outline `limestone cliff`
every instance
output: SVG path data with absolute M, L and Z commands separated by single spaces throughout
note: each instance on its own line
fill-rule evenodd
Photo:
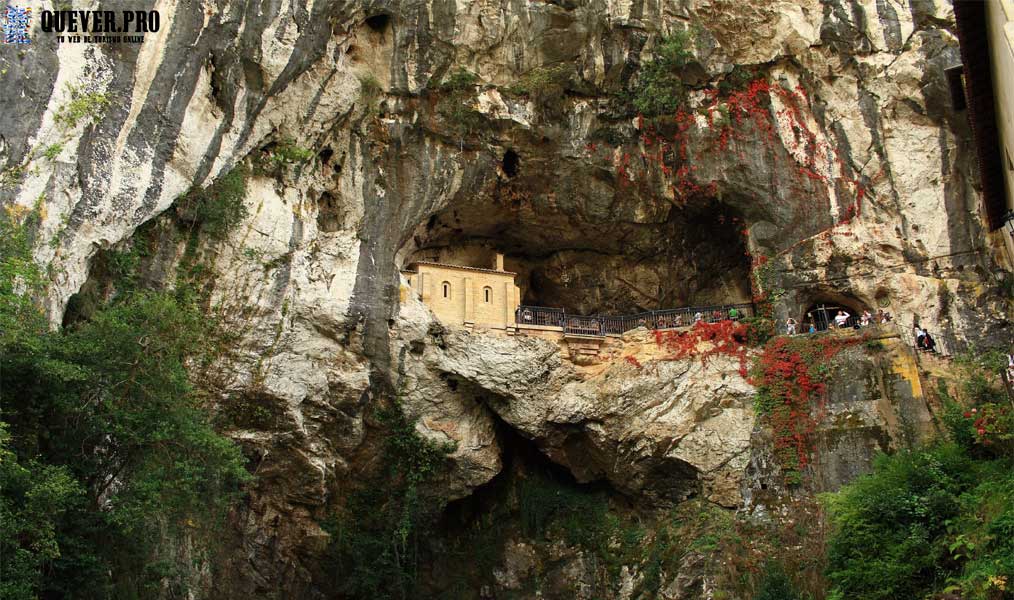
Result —
M 932 420 L 906 346 L 914 320 L 932 329 L 947 352 L 1010 335 L 1009 308 L 996 293 L 990 249 L 984 247 L 970 134 L 964 114 L 953 111 L 943 69 L 960 61 L 951 9 L 944 0 L 649 1 L 579 0 L 513 2 L 410 0 L 194 4 L 159 0 L 162 27 L 142 45 L 62 44 L 41 32 L 27 51 L 1 53 L 0 205 L 40 210 L 35 258 L 49 269 L 48 314 L 59 324 L 73 296 L 96 288 L 95 256 L 108 248 L 128 246 L 138 226 L 153 226 L 160 250 L 144 267 L 152 284 L 165 285 L 184 250 L 165 211 L 192 186 L 207 186 L 238 166 L 263 165 L 246 179 L 247 217 L 220 242 L 205 240 L 199 251 L 214 265 L 213 306 L 235 334 L 214 370 L 218 410 L 256 406 L 267 418 L 234 418 L 226 433 L 243 445 L 256 475 L 248 503 L 232 516 L 234 550 L 205 588 L 210 597 L 327 596 L 321 575 L 327 513 L 377 458 L 379 428 L 369 419 L 372 406 L 397 399 L 425 437 L 457 443 L 439 491 L 444 503 L 467 498 L 502 473 L 511 445 L 529 445 L 580 482 L 600 482 L 635 506 L 650 507 L 696 498 L 758 514 L 776 511 L 787 496 L 751 407 L 754 392 L 735 358 L 664 360 L 648 333 L 632 333 L 595 365 L 575 365 L 550 342 L 519 337 L 493 337 L 439 325 L 401 283 L 398 270 L 418 256 L 473 256 L 476 248 L 497 248 L 520 274 L 526 302 L 584 312 L 624 312 L 768 296 L 778 320 L 824 301 L 893 312 L 886 353 L 856 349 L 831 396 L 831 415 L 819 435 L 815 490 L 833 489 L 867 467 L 874 450 L 898 447 L 932 430 Z M 682 107 L 667 125 L 639 118 L 630 97 L 663 43 L 680 31 L 691 56 L 681 67 Z M 707 597 L 706 568 L 689 564 L 682 573 L 665 573 L 664 598 Z M 523 542 L 516 542 L 493 587 L 508 591 L 531 570 Z M 561 581 L 582 581 L 598 568 L 560 554 Z M 629 598 L 639 574 L 628 569 L 610 595 Z M 78 98 L 95 98 L 95 109 L 68 120 L 67 107 Z M 283 147 L 311 151 L 287 159 Z

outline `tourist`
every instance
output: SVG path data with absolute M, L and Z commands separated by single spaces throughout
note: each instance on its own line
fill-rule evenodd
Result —
M 917 348 L 923 348 L 924 339 L 926 332 L 920 328 L 918 324 L 914 324 L 914 332 L 916 340 L 916 344 Z
M 867 327 L 871 324 L 872 316 L 868 310 L 864 310 L 861 317 L 860 323 L 861 327 Z
M 790 317 L 786 321 L 786 325 L 787 335 L 795 335 L 797 332 L 797 322 L 794 318 Z
M 924 330 L 923 343 L 922 341 L 923 350 L 927 352 L 935 352 L 935 341 L 928 331 Z
M 834 319 L 835 323 L 838 328 L 843 328 L 847 326 L 848 319 L 852 316 L 844 310 L 839 310 L 837 314 Z
M 723 318 L 723 314 L 721 310 L 716 309 L 712 314 L 712 323 L 718 322 L 722 320 Z
M 816 333 L 816 328 L 814 323 L 810 322 L 809 324 L 808 333 L 812 334 Z
M 739 319 L 740 318 L 740 314 L 737 308 L 735 307 L 730 308 L 730 309 L 728 313 L 729 319 L 735 321 Z
M 703 316 L 702 312 L 696 312 L 695 317 L 695 323 L 700 322 L 702 321 L 703 317 Z
M 679 315 L 676 315 L 674 319 L 673 326 L 677 328 L 682 326 L 683 325 L 682 320 L 682 315 L 678 314 Z

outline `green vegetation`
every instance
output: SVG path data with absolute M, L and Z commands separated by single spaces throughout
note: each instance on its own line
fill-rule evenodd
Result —
M 299 164 L 304 163 L 313 158 L 314 154 L 312 150 L 298 146 L 292 139 L 284 139 L 272 148 L 270 155 L 270 161 L 277 166 L 283 166 L 291 164 Z
M 533 96 L 539 98 L 555 95 L 561 95 L 573 72 L 573 67 L 565 64 L 540 67 L 533 69 L 522 76 L 508 91 L 520 95 Z
M 437 88 L 444 93 L 436 105 L 436 111 L 441 116 L 454 132 L 461 136 L 467 136 L 481 128 L 485 120 L 483 114 L 474 108 L 475 88 L 479 77 L 464 69 L 459 69 L 447 77 Z
M 484 115 L 473 108 L 470 101 L 452 98 L 438 102 L 437 111 L 455 131 L 461 135 L 468 135 L 480 129 L 484 121 Z
M 735 65 L 731 71 L 718 83 L 718 90 L 723 94 L 727 95 L 732 92 L 745 89 L 749 83 L 758 77 L 758 69 L 741 65 Z M 728 121 L 728 111 L 726 107 L 725 112 L 725 117 Z
M 245 204 L 247 171 L 243 166 L 237 166 L 222 176 L 207 188 L 194 188 L 177 200 L 175 210 L 181 220 L 198 226 L 201 233 L 213 240 L 221 240 L 248 214 Z
M 5 187 L 18 185 L 22 180 L 27 172 L 28 163 L 24 163 L 21 165 L 14 166 L 4 170 L 0 175 L 0 187 Z
M 108 94 L 96 92 L 85 92 L 79 87 L 68 84 L 71 100 L 57 110 L 54 118 L 57 123 L 65 126 L 69 129 L 73 129 L 82 121 L 89 123 L 95 122 L 108 107 L 111 103 L 111 98 Z
M 45 148 L 43 152 L 44 157 L 49 160 L 53 160 L 62 152 L 63 148 L 62 144 L 56 143 L 58 144 L 53 144 Z
M 373 112 L 376 107 L 376 102 L 383 93 L 383 88 L 379 82 L 372 74 L 368 74 L 359 78 L 360 84 L 360 96 L 366 106 L 366 112 Z
M 459 69 L 445 77 L 439 86 L 439 90 L 447 92 L 468 92 L 472 91 L 479 81 L 478 76 L 463 68 Z
M 947 407 L 944 418 L 950 434 L 950 441 L 877 459 L 873 473 L 853 482 L 839 493 L 826 498 L 834 531 L 829 542 L 828 576 L 832 585 L 831 598 L 869 599 L 928 598 L 951 592 L 966 600 L 992 600 L 1009 597 L 1014 570 L 1014 462 L 1011 448 L 1014 429 L 1009 401 L 996 381 L 997 353 L 990 351 L 965 360 L 968 370 L 957 390 L 957 399 L 952 399 L 944 384 L 940 388 Z
M 747 327 L 747 341 L 748 345 L 756 347 L 764 346 L 775 334 L 775 324 L 772 319 L 761 316 L 754 316 L 750 317 L 745 317 L 739 321 Z
M 426 495 L 425 485 L 440 473 L 452 448 L 425 440 L 415 429 L 415 424 L 406 417 L 397 404 L 375 412 L 376 421 L 385 433 L 381 460 L 382 470 L 348 495 L 345 505 L 336 517 L 323 525 L 331 535 L 329 554 L 334 564 L 331 583 L 344 597 L 378 599 L 416 597 L 421 547 L 432 532 L 438 503 Z
M 0 219 L 0 382 L 3 393 L 3 422 L 0 426 L 0 557 L 0 598 L 149 598 L 161 594 L 187 595 L 189 563 L 173 553 L 171 541 L 185 536 L 193 540 L 198 559 L 201 541 L 211 540 L 229 505 L 238 497 L 240 484 L 248 479 L 240 449 L 213 431 L 184 365 L 207 343 L 205 320 L 187 289 L 174 293 L 128 290 L 72 328 L 52 332 L 31 298 L 41 292 L 42 276 L 31 255 L 31 235 L 38 217 L 33 213 L 20 222 L 8 216 Z
M 642 65 L 629 97 L 635 109 L 645 117 L 654 117 L 673 114 L 682 106 L 686 105 L 687 93 L 680 76 L 681 72 L 693 58 L 692 46 L 693 40 L 690 31 L 676 31 L 671 35 L 662 39 L 656 47 L 653 58 Z
M 803 600 L 793 584 L 782 565 L 775 562 L 769 562 L 765 567 L 763 575 L 753 600 Z

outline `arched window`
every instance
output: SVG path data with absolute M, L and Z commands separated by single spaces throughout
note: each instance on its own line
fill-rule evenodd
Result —
M 489 304 L 492 300 L 492 288 L 487 286 L 488 287 L 484 287 L 484 301 Z
M 450 283 L 445 281 L 442 284 L 443 297 L 446 299 L 450 299 L 451 295 L 451 287 Z

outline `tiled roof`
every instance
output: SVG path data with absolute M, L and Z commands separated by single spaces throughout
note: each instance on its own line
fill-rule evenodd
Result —
M 518 273 L 506 271 L 499 271 L 492 269 L 465 266 L 434 262 L 426 261 L 417 261 L 410 264 L 409 267 L 417 265 L 422 265 L 454 269 L 480 272 L 514 276 Z

